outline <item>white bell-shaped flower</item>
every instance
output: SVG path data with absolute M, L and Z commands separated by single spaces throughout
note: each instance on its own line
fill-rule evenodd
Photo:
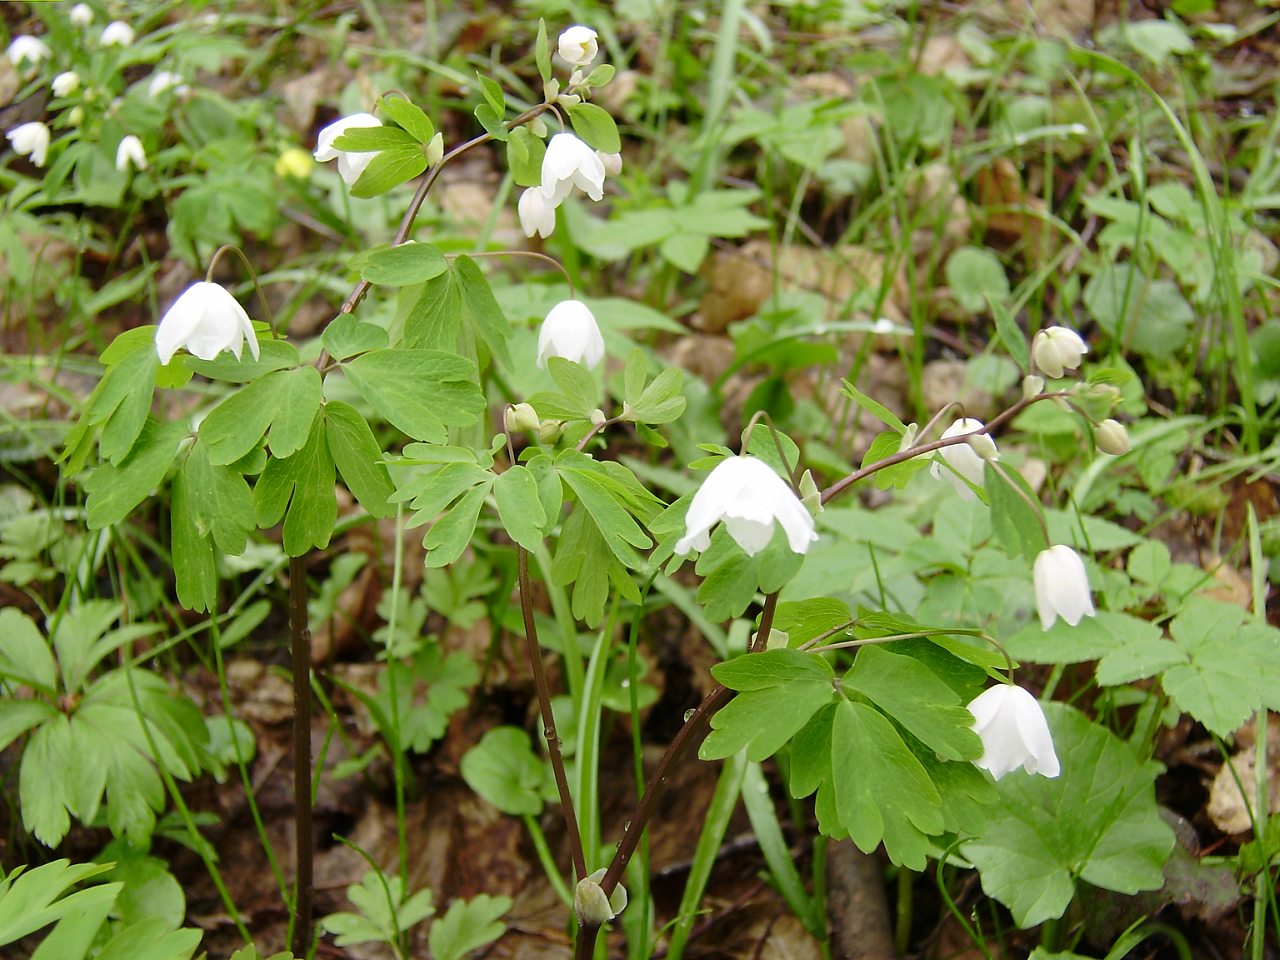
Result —
M 337 159 L 339 174 L 348 185 L 353 185 L 363 173 L 377 152 L 350 152 L 337 149 L 333 146 L 334 141 L 349 129 L 376 127 L 383 125 L 378 119 L 369 113 L 357 113 L 337 120 L 320 130 L 317 136 L 317 147 L 314 153 L 315 160 L 321 163 Z
M 117 46 L 126 47 L 132 45 L 135 39 L 135 32 L 129 24 L 123 21 L 116 20 L 108 24 L 104 29 L 100 38 L 100 43 L 104 46 Z
M 575 25 L 568 28 L 560 34 L 558 41 L 558 52 L 561 58 L 572 67 L 581 67 L 591 62 L 598 54 L 598 35 L 594 29 L 581 25 Z
M 1084 354 L 1088 353 L 1088 348 L 1083 340 L 1074 330 L 1061 326 L 1052 326 L 1036 334 L 1032 346 L 1032 355 L 1038 368 L 1051 378 L 1061 378 L 1066 370 L 1073 370 L 1079 367 Z
M 1034 563 L 1033 574 L 1037 611 L 1043 628 L 1047 630 L 1059 615 L 1068 625 L 1075 626 L 1086 616 L 1093 616 L 1095 612 L 1085 565 L 1078 553 L 1069 546 L 1058 544 L 1040 552 Z
M 812 516 L 789 485 L 765 462 L 753 456 L 727 456 L 711 471 L 695 495 L 686 514 L 685 535 L 675 546 L 675 553 L 686 556 L 691 550 L 704 551 L 710 545 L 710 530 L 717 522 L 724 521 L 729 534 L 748 556 L 754 556 L 764 549 L 772 538 L 775 522 L 780 523 L 793 553 L 804 554 L 817 537 Z
M 526 237 L 532 238 L 536 233 L 544 239 L 550 237 L 554 230 L 556 219 L 556 205 L 546 199 L 539 188 L 532 187 L 525 190 L 521 195 L 518 202 L 518 213 L 521 227 Z
M 984 691 L 966 707 L 976 720 L 972 728 L 981 739 L 984 749 L 983 755 L 973 762 L 980 768 L 988 770 L 997 781 L 1020 767 L 1030 774 L 1039 774 L 1047 778 L 1056 778 L 1060 773 L 1060 766 L 1044 712 L 1038 701 L 1026 690 L 1015 685 L 1001 684 Z
M 946 477 L 963 499 L 974 499 L 975 495 L 961 477 L 976 486 L 982 486 L 984 477 L 984 459 L 998 460 L 999 456 L 994 441 L 984 432 L 973 437 L 969 443 L 946 446 L 937 451 L 948 466 L 935 462 L 931 467 L 931 474 L 936 479 Z M 963 418 L 954 422 L 941 436 L 945 439 L 983 429 L 984 425 L 981 421 L 971 418 Z
M 137 136 L 130 134 L 122 138 L 116 151 L 115 162 L 116 169 L 120 172 L 127 173 L 131 167 L 136 170 L 144 170 L 147 166 L 147 159 L 144 147 Z
M 537 363 L 539 367 L 545 367 L 549 358 L 556 356 L 594 368 L 603 359 L 605 347 L 597 322 L 586 304 L 576 299 L 559 302 L 548 314 L 539 331 Z
M 212 360 L 225 349 L 231 351 L 238 360 L 246 340 L 255 360 L 259 358 L 259 346 L 250 318 L 234 297 L 221 286 L 210 282 L 200 281 L 189 287 L 165 312 L 156 331 L 156 350 L 161 363 L 167 365 L 178 348 L 184 348 L 201 360 Z
M 556 207 L 569 195 L 575 186 L 584 191 L 594 201 L 602 200 L 605 175 L 605 167 L 599 156 L 583 141 L 572 133 L 558 133 L 549 140 L 542 164 L 541 189 L 544 198 Z
M 39 38 L 29 35 L 19 35 L 13 39 L 7 48 L 6 55 L 14 67 L 20 68 L 25 64 L 29 66 L 36 66 L 53 55 L 49 46 Z
M 70 22 L 75 26 L 79 27 L 83 27 L 87 26 L 93 22 L 94 16 L 92 8 L 87 3 L 76 3 L 71 9 L 69 13 Z
M 42 122 L 34 121 L 22 124 L 7 132 L 6 137 L 10 142 L 15 153 L 21 156 L 29 156 L 32 163 L 37 166 L 44 166 L 46 160 L 51 138 L 50 128 Z
M 81 82 L 78 74 L 73 71 L 65 71 L 54 77 L 51 83 L 51 88 L 55 97 L 68 97 L 73 95 L 80 87 Z

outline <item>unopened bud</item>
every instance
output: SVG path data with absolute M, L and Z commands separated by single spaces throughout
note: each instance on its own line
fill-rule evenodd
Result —
M 607 421 L 607 417 L 601 409 L 598 408 L 591 411 L 590 416 L 590 421 L 594 427 L 598 427 L 602 426 Z
M 575 106 L 582 102 L 582 98 L 576 94 L 562 93 L 557 99 L 558 103 L 566 107 L 570 107 Z
M 1088 352 L 1088 347 L 1080 336 L 1068 328 L 1060 326 L 1053 326 L 1036 334 L 1032 344 L 1031 353 L 1037 367 L 1051 378 L 1061 378 L 1066 370 L 1073 370 L 1080 366 L 1083 355 Z
M 71 109 L 66 116 L 69 124 L 74 127 L 78 127 L 83 123 L 85 114 L 83 108 L 78 105 Z
M 443 134 L 438 131 L 428 144 L 425 151 L 425 156 L 427 161 L 430 166 L 434 166 L 440 163 L 444 153 Z
M 1125 455 L 1131 448 L 1128 434 L 1124 425 L 1113 419 L 1107 419 L 1096 425 L 1094 435 L 1095 445 L 1101 452 L 1116 456 Z
M 799 491 L 802 504 L 814 515 L 822 511 L 821 492 L 816 483 L 810 470 L 806 469 L 802 475 L 799 484 Z
M 541 422 L 538 428 L 538 438 L 542 443 L 553 444 L 559 440 L 563 432 L 563 423 L 559 421 L 549 420 Z
M 1043 393 L 1045 385 L 1045 381 L 1043 377 L 1034 374 L 1024 377 L 1022 384 L 1022 395 L 1024 399 L 1029 399 Z
M 986 433 L 970 435 L 967 439 L 969 445 L 983 460 L 994 461 L 999 460 L 999 454 L 994 440 Z
M 585 77 L 581 69 L 575 69 L 572 72 L 568 82 L 568 87 L 573 88 L 582 85 L 585 79 Z
M 518 403 L 507 408 L 504 413 L 504 425 L 509 434 L 519 432 L 535 432 L 539 430 L 541 424 L 538 415 L 532 406 L 527 403 Z
M 919 432 L 919 426 L 915 422 L 907 425 L 901 437 L 897 453 L 901 453 L 905 452 L 914 446 Z
M 550 131 L 544 119 L 540 116 L 535 118 L 528 124 L 528 128 L 532 134 L 542 139 L 546 138 Z
M 612 895 L 606 896 L 600 884 L 605 874 L 605 869 L 601 868 L 578 882 L 574 898 L 574 909 L 580 923 L 589 926 L 600 927 L 621 913 L 626 906 L 628 897 L 624 887 L 620 884 L 615 887 Z
M 555 101 L 559 94 L 560 88 L 559 81 L 554 78 L 550 78 L 544 84 L 544 98 L 547 103 L 551 103 Z

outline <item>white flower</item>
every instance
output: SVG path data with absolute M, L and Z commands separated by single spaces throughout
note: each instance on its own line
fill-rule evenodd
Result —
M 574 25 L 562 32 L 558 40 L 558 51 L 561 58 L 571 66 L 578 67 L 588 64 L 595 58 L 598 52 L 597 31 L 582 25 Z
M 29 156 L 35 166 L 44 166 L 47 156 L 51 135 L 49 127 L 42 122 L 27 122 L 7 132 L 6 136 L 9 140 L 15 153 L 21 156 Z
M 542 168 L 541 191 L 546 200 L 557 206 L 569 195 L 575 186 L 587 193 L 596 202 L 602 198 L 605 169 L 600 157 L 583 141 L 572 133 L 560 133 L 552 137 L 545 152 Z
M 1106 419 L 1097 424 L 1094 435 L 1096 447 L 1102 452 L 1116 456 L 1121 456 L 1128 452 L 1131 448 L 1129 437 L 1124 425 L 1113 419 Z
M 153 99 L 170 90 L 174 90 L 178 96 L 182 96 L 189 92 L 189 87 L 185 84 L 183 76 L 171 71 L 163 70 L 153 74 L 148 85 L 148 96 Z
M 931 474 L 936 479 L 946 476 L 963 499 L 973 499 L 975 495 L 961 477 L 978 486 L 983 485 L 984 471 L 984 459 L 998 460 L 998 453 L 993 440 L 986 433 L 978 435 L 965 444 L 955 444 L 941 448 L 938 452 L 950 468 L 936 462 L 931 466 Z M 941 436 L 945 439 L 983 429 L 984 425 L 981 421 L 971 418 L 963 418 L 954 422 Z
M 1023 688 L 1007 684 L 1000 684 L 985 691 L 966 706 L 976 719 L 972 729 L 982 740 L 984 752 L 974 763 L 980 768 L 988 770 L 997 781 L 1021 766 L 1029 774 L 1039 774 L 1047 778 L 1056 778 L 1061 770 L 1044 712 L 1037 700 Z
M 137 136 L 131 134 L 122 138 L 116 151 L 115 162 L 116 169 L 126 174 L 131 166 L 137 170 L 144 170 L 147 166 L 147 159 L 145 151 L 141 142 Z
M 100 38 L 100 43 L 104 46 L 131 46 L 135 39 L 135 33 L 132 27 L 123 21 L 116 20 L 109 23 L 104 29 Z
M 189 287 L 165 312 L 156 331 L 156 350 L 162 364 L 167 364 L 178 349 L 184 347 L 192 354 L 203 360 L 213 360 L 221 351 L 230 350 L 239 360 L 246 338 L 255 361 L 259 356 L 259 345 L 249 317 L 237 301 L 222 286 L 201 280 Z
M 1095 614 L 1085 567 L 1082 559 L 1071 547 L 1059 544 L 1040 552 L 1034 561 L 1033 575 L 1037 610 L 1043 628 L 1048 630 L 1058 615 L 1070 626 L 1076 626 L 1083 617 Z
M 556 206 L 545 199 L 539 189 L 531 187 L 523 192 L 518 202 L 518 213 L 521 227 L 526 236 L 532 238 L 536 233 L 545 239 L 551 235 L 554 230 L 556 218 L 555 212 Z
M 1088 352 L 1088 347 L 1079 335 L 1066 327 L 1052 326 L 1036 334 L 1032 346 L 1032 355 L 1038 368 L 1051 378 L 1061 378 L 1066 370 L 1074 370 L 1080 365 L 1083 355 Z
M 77 27 L 84 27 L 92 23 L 94 16 L 92 8 L 87 3 L 77 3 L 71 9 L 69 14 L 70 22 Z
M 74 94 L 80 87 L 80 77 L 75 71 L 66 71 L 55 76 L 51 84 L 53 94 L 57 97 L 68 97 Z
M 604 357 L 604 343 L 596 320 L 586 305 L 579 300 L 571 299 L 559 303 L 548 313 L 539 332 L 537 365 L 545 368 L 549 357 L 556 356 L 594 368 Z
M 52 51 L 45 42 L 36 37 L 28 35 L 19 35 L 13 39 L 7 49 L 7 56 L 14 67 L 21 67 L 24 62 L 32 66 L 36 66 L 41 62 L 51 57 Z
M 772 538 L 775 520 L 781 524 L 791 550 L 802 555 L 817 538 L 812 516 L 788 484 L 765 462 L 752 456 L 727 456 L 708 475 L 694 497 L 686 514 L 685 535 L 675 546 L 675 553 L 686 556 L 691 550 L 705 551 L 710 543 L 710 529 L 723 519 L 730 536 L 748 556 L 754 556 L 764 549 Z
M 383 125 L 378 119 L 369 113 L 358 113 L 337 120 L 323 128 L 318 134 L 317 145 L 314 155 L 316 161 L 325 162 L 337 159 L 340 176 L 349 186 L 356 182 L 372 160 L 377 152 L 348 152 L 333 148 L 333 142 L 349 129 L 376 127 Z
M 607 175 L 615 177 L 619 175 L 623 168 L 623 161 L 620 153 L 607 153 L 597 150 L 596 155 L 601 161 Z

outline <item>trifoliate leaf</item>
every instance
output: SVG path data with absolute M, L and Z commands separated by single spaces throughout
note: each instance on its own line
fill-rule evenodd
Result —
M 475 366 L 457 355 L 431 350 L 396 349 L 372 351 L 342 365 L 344 369 L 362 395 L 387 421 L 415 439 L 445 444 L 448 426 L 469 426 L 477 421 L 484 408 L 484 398 L 480 390 Z
M 120 522 L 139 504 L 158 488 L 172 465 L 180 443 L 187 431 L 182 423 L 161 424 L 149 417 L 130 453 L 117 465 L 109 462 L 96 467 L 83 484 L 88 496 L 86 507 L 88 526 L 92 529 L 102 529 Z
M 207 415 L 200 425 L 199 436 L 207 451 L 209 462 L 215 465 L 230 464 L 242 458 L 254 448 L 265 434 L 272 453 L 276 458 L 287 458 L 299 450 L 306 441 L 321 401 L 321 381 L 318 371 L 310 365 L 272 373 L 250 383 L 226 397 Z

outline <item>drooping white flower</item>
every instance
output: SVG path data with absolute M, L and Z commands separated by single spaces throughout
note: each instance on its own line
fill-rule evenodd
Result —
M 349 185 L 354 184 L 365 170 L 377 152 L 350 152 L 337 149 L 333 146 L 334 141 L 349 129 L 360 128 L 378 127 L 382 125 L 378 119 L 369 113 L 357 113 L 337 120 L 323 128 L 317 136 L 317 146 L 313 156 L 317 162 L 325 162 L 337 159 L 340 177 Z
M 1122 456 L 1131 449 L 1129 437 L 1124 425 L 1113 419 L 1106 419 L 1097 424 L 1094 434 L 1095 444 L 1100 451 L 1115 456 Z
M 1038 368 L 1051 378 L 1061 378 L 1066 370 L 1073 370 L 1079 367 L 1083 356 L 1088 352 L 1088 347 L 1080 336 L 1074 331 L 1062 326 L 1052 326 L 1036 334 L 1032 346 L 1032 355 Z
M 526 236 L 532 238 L 536 233 L 545 239 L 549 237 L 554 230 L 556 219 L 556 206 L 545 198 L 539 188 L 532 187 L 525 190 L 521 195 L 518 202 L 518 213 L 521 227 Z
M 74 94 L 80 87 L 80 77 L 75 71 L 66 71 L 55 76 L 51 84 L 52 91 L 55 97 L 68 97 Z
M 219 285 L 200 280 L 188 288 L 165 312 L 156 331 L 156 350 L 161 363 L 167 365 L 177 349 L 185 347 L 192 355 L 204 360 L 211 360 L 224 350 L 230 350 L 238 360 L 246 340 L 255 360 L 259 358 L 259 345 L 249 317 L 232 295 Z
M 558 52 L 561 58 L 572 67 L 581 67 L 591 62 L 598 53 L 597 31 L 584 25 L 575 25 L 568 28 L 560 34 L 558 41 Z
M 586 304 L 576 299 L 559 302 L 548 314 L 539 331 L 537 363 L 539 367 L 545 367 L 550 357 L 556 356 L 594 368 L 604 357 L 604 343 L 597 322 Z
M 549 142 L 543 159 L 540 188 L 545 199 L 557 207 L 569 195 L 575 186 L 582 190 L 595 201 L 602 199 L 605 169 L 600 157 L 583 141 L 572 133 L 560 133 L 553 136 Z
M 70 22 L 77 27 L 85 27 L 92 23 L 94 17 L 94 13 L 91 7 L 85 3 L 76 3 L 71 9 L 69 15 Z
M 976 720 L 972 728 L 981 738 L 984 749 L 983 756 L 972 762 L 980 768 L 988 770 L 997 781 L 1020 767 L 1030 774 L 1039 774 L 1047 778 L 1056 778 L 1060 772 L 1060 766 L 1044 712 L 1039 703 L 1028 691 L 1015 685 L 1000 684 L 983 692 L 966 707 Z
M 711 471 L 695 495 L 686 514 L 685 535 L 675 546 L 675 553 L 686 556 L 691 550 L 705 551 L 710 544 L 710 530 L 717 522 L 724 521 L 729 534 L 748 556 L 754 556 L 764 549 L 772 538 L 775 521 L 781 524 L 791 550 L 802 555 L 817 538 L 812 516 L 788 484 L 764 461 L 749 455 L 726 457 Z
M 619 175 L 623 168 L 623 163 L 621 153 L 607 153 L 597 150 L 596 153 L 601 161 L 607 175 L 615 177 Z
M 30 66 L 36 66 L 43 61 L 51 57 L 52 51 L 46 43 L 37 37 L 29 35 L 19 35 L 12 40 L 7 49 L 6 54 L 13 66 L 20 68 L 24 63 Z
M 978 486 L 983 485 L 984 471 L 984 459 L 998 460 L 999 455 L 993 440 L 986 433 L 977 435 L 965 444 L 956 444 L 940 448 L 938 452 L 950 469 L 935 461 L 931 467 L 931 475 L 936 479 L 946 476 L 963 499 L 973 499 L 975 495 L 961 477 Z M 983 429 L 984 425 L 981 421 L 971 418 L 963 418 L 954 422 L 941 436 L 945 439 Z
M 100 43 L 104 46 L 131 46 L 135 39 L 135 32 L 129 24 L 123 21 L 116 20 L 109 23 L 104 29 L 100 38 Z
M 29 156 L 32 163 L 38 166 L 44 166 L 46 160 L 51 138 L 50 128 L 42 122 L 35 121 L 22 124 L 5 133 L 10 142 L 15 153 L 21 156 Z
M 147 159 L 144 147 L 137 136 L 131 134 L 123 137 L 118 146 L 115 158 L 115 166 L 118 171 L 127 173 L 131 166 L 137 170 L 144 170 L 147 166 Z
M 181 75 L 171 71 L 161 70 L 153 74 L 148 85 L 148 96 L 153 99 L 171 90 L 175 91 L 178 96 L 183 96 L 189 92 L 189 87 L 185 84 L 184 79 Z
M 1037 610 L 1043 628 L 1047 630 L 1059 616 L 1069 625 L 1076 626 L 1084 616 L 1093 616 L 1095 612 L 1086 570 L 1082 558 L 1069 546 L 1058 544 L 1040 552 L 1034 561 L 1033 574 Z

